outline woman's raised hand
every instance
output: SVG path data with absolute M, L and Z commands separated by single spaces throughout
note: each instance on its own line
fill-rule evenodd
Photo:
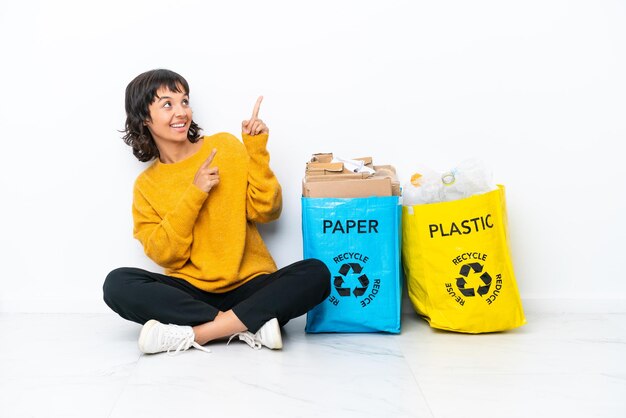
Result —
M 213 149 L 212 153 L 200 167 L 197 172 L 194 179 L 193 183 L 202 190 L 207 193 L 214 187 L 219 183 L 219 171 L 217 167 L 210 167 L 217 152 L 217 149 Z
M 263 96 L 260 96 L 257 100 L 253 110 L 251 119 L 242 121 L 242 132 L 249 135 L 253 136 L 259 134 L 268 134 L 269 130 L 267 126 L 263 121 L 258 118 L 258 115 Z

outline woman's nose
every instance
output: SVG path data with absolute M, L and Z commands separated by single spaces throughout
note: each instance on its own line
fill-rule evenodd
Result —
M 178 104 L 175 108 L 175 116 L 178 117 L 182 117 L 186 116 L 186 111 L 185 107 L 181 104 Z

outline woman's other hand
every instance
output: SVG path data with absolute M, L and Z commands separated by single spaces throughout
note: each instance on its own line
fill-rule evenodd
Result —
M 254 136 L 260 134 L 268 134 L 269 130 L 267 126 L 263 121 L 258 118 L 258 115 L 263 96 L 260 96 L 257 100 L 253 110 L 251 119 L 242 121 L 242 132 L 248 135 Z

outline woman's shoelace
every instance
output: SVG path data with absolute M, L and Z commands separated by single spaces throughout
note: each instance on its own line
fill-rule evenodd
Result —
M 254 338 L 254 335 L 247 331 L 242 332 L 238 333 L 232 335 L 229 339 L 226 345 L 230 344 L 231 340 L 236 337 L 238 336 L 240 340 L 244 341 L 245 342 L 251 347 L 256 350 L 257 350 L 261 349 L 262 345 L 261 343 Z
M 171 333 L 163 340 L 163 348 L 167 348 L 167 354 L 171 356 L 175 356 L 181 351 L 185 351 L 192 346 L 195 348 L 205 352 L 210 353 L 210 350 L 202 346 L 194 341 L 194 336 L 192 333 L 191 335 L 184 333 Z M 176 349 L 172 353 L 172 350 L 176 345 Z
M 195 348 L 205 352 L 210 354 L 211 350 L 202 346 L 194 341 L 193 341 L 191 345 Z

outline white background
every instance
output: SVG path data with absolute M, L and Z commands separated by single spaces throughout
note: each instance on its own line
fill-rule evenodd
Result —
M 109 311 L 101 300 L 101 285 L 108 271 L 119 266 L 155 268 L 132 237 L 131 198 L 133 180 L 145 165 L 136 161 L 120 138 L 124 120 L 124 88 L 135 75 L 153 68 L 169 68 L 183 75 L 190 84 L 194 118 L 207 134 L 226 131 L 239 135 L 241 120 L 248 117 L 258 94 L 266 96 L 260 114 L 270 127 L 271 163 L 284 188 L 284 212 L 279 221 L 261 230 L 279 266 L 301 259 L 300 185 L 305 161 L 315 152 L 331 152 L 344 157 L 373 156 L 376 163 L 396 165 L 403 184 L 419 165 L 445 170 L 467 157 L 478 156 L 492 167 L 496 182 L 506 185 L 513 261 L 522 298 L 625 299 L 625 214 L 623 144 L 626 134 L 626 3 L 622 1 L 319 1 L 311 2 L 267 1 L 107 1 L 1 1 L 0 22 L 2 100 L 0 106 L 2 153 L 0 165 L 0 311 L 52 312 Z

